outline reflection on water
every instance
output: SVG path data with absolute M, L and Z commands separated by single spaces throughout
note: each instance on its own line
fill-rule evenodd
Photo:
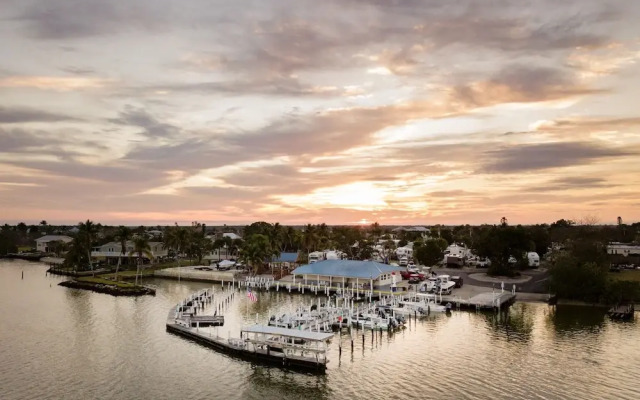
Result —
M 327 384 L 328 379 L 326 375 L 310 375 L 261 366 L 252 365 L 252 373 L 248 378 L 249 388 L 246 389 L 243 397 L 250 399 L 276 398 L 281 399 L 330 399 L 330 391 Z
M 58 287 L 61 277 L 45 276 L 43 264 L 0 260 L 0 267 L 0 371 L 0 399 L 50 398 L 55 399 L 148 399 L 334 399 L 398 399 L 421 398 L 446 399 L 639 399 L 640 395 L 635 368 L 640 364 L 640 328 L 637 322 L 617 323 L 608 320 L 601 309 L 518 303 L 503 312 L 455 312 L 410 322 L 402 332 L 374 336 L 369 332 L 355 331 L 336 335 L 332 342 L 326 376 L 308 375 L 255 364 L 235 359 L 166 332 L 165 323 L 168 311 L 178 302 L 194 291 L 211 286 L 205 283 L 151 280 L 159 289 L 156 297 L 122 298 Z M 282 292 L 258 293 L 259 301 L 251 303 L 241 291 L 225 310 L 225 326 L 215 330 L 221 336 L 237 336 L 243 324 L 267 321 L 270 316 L 317 303 L 319 299 L 311 295 L 294 295 Z
M 487 322 L 498 335 L 501 338 L 518 341 L 523 343 L 529 341 L 532 337 L 534 325 L 534 312 L 532 309 L 533 305 L 525 303 L 516 303 L 508 309 L 497 312 L 484 312 L 483 314 Z
M 551 308 L 548 315 L 549 321 L 557 333 L 561 335 L 565 334 L 572 335 L 578 333 L 582 333 L 597 334 L 602 331 L 605 326 L 606 309 L 599 307 L 584 306 L 564 305 L 559 305 Z

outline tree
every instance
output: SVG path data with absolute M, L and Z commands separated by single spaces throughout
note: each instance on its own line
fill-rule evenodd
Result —
M 91 256 L 90 254 L 94 239 L 98 232 L 98 227 L 90 220 L 88 220 L 84 223 L 79 223 L 79 230 L 77 238 L 81 239 L 80 240 L 80 245 L 84 248 L 87 253 L 87 257 L 93 276 L 94 272 L 93 264 L 91 261 Z
M 447 246 L 447 244 L 445 240 L 441 238 L 434 238 L 432 239 L 428 239 L 423 245 L 419 246 L 415 249 L 415 256 L 418 261 L 422 264 L 427 266 L 431 266 L 436 264 L 443 259 L 443 253 Z
M 478 255 L 482 257 L 488 257 L 491 261 L 491 266 L 487 272 L 490 275 L 505 275 L 510 276 L 516 274 L 508 260 L 513 256 L 521 266 L 525 259 L 524 255 L 529 250 L 531 241 L 527 235 L 525 229 L 521 226 L 507 226 L 494 226 L 488 227 L 480 231 L 476 243 L 475 249 Z
M 273 247 L 268 237 L 262 234 L 254 234 L 248 237 L 247 237 L 241 251 L 240 255 L 242 259 L 252 270 L 254 275 L 259 273 L 263 265 L 273 257 L 279 255 L 279 249 Z
M 120 243 L 121 249 L 120 255 L 119 255 L 115 273 L 115 280 L 118 281 L 118 276 L 119 268 L 121 264 L 123 255 L 126 255 L 127 242 L 131 239 L 132 235 L 131 230 L 127 227 L 123 226 L 119 226 L 116 235 L 116 240 Z
M 138 276 L 141 270 L 141 265 L 143 261 L 143 257 L 146 256 L 149 260 L 153 260 L 153 255 L 147 238 L 143 236 L 136 236 L 133 241 L 133 250 L 128 254 L 131 256 L 137 256 L 137 264 L 135 280 L 135 286 L 138 282 Z
M 178 263 L 178 268 L 180 268 L 180 259 L 181 255 L 185 252 L 188 246 L 189 238 L 189 234 L 185 227 L 179 227 L 176 222 L 175 227 L 168 227 L 165 232 L 163 246 L 166 248 L 172 249 L 175 253 Z
M 567 253 L 559 256 L 550 270 L 550 287 L 552 291 L 562 298 L 595 302 L 599 301 L 606 288 L 607 274 L 607 270 L 606 266 L 600 266 L 594 262 L 582 262 L 571 253 Z

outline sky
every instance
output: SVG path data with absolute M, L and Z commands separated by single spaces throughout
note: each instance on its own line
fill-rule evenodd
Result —
M 512 223 L 548 223 L 564 218 L 594 217 L 601 223 L 640 221 L 640 26 L 640 1 L 370 0 L 279 1 L 149 0 L 2 0 L 0 22 L 0 223 L 76 223 L 87 218 L 105 224 L 182 224 L 197 220 L 209 224 L 244 224 L 260 220 L 290 224 L 320 223 L 341 224 L 371 223 L 415 225 L 498 223 L 503 215 Z

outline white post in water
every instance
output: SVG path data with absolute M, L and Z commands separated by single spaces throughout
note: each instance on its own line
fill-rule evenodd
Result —
M 504 293 L 504 281 L 502 281 L 501 284 L 501 293 Z
M 512 294 L 515 294 L 516 289 L 516 285 L 514 283 L 512 289 Z

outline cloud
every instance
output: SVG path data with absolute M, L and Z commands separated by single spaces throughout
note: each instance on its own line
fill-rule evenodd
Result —
M 26 6 L 14 19 L 25 22 L 27 30 L 31 36 L 39 39 L 50 40 L 65 40 L 92 37 L 102 35 L 119 33 L 123 30 L 142 29 L 153 31 L 160 31 L 163 27 L 163 22 L 168 22 L 167 17 L 171 10 L 171 4 L 164 1 L 151 2 L 134 0 L 130 3 L 122 4 L 115 2 L 106 2 L 99 0 L 85 0 L 81 1 L 67 0 L 49 0 L 49 1 Z
M 33 109 L 15 107 L 9 108 L 0 106 L 0 124 L 4 123 L 5 124 L 26 123 L 33 122 L 49 122 L 72 121 L 77 121 L 78 119 L 66 115 L 53 113 L 45 111 Z
M 626 156 L 634 154 L 628 151 L 614 148 L 609 148 L 586 142 L 563 142 L 559 143 L 550 143 L 512 146 L 485 152 L 486 160 L 482 168 L 485 173 L 514 173 L 540 170 L 580 165 L 600 160 Z
M 557 100 L 582 95 L 602 93 L 603 90 L 586 87 L 579 83 L 567 72 L 557 68 L 540 67 L 517 64 L 513 64 L 505 67 L 491 79 L 454 87 L 451 93 L 451 100 L 455 103 L 460 103 L 469 107 L 479 107 L 505 103 L 520 102 L 524 103 Z
M 141 133 L 149 138 L 159 139 L 160 138 L 166 138 L 174 136 L 179 132 L 178 128 L 170 124 L 164 123 L 159 120 L 148 112 L 145 108 L 140 108 L 130 105 L 126 105 L 122 111 L 120 111 L 118 117 L 108 120 L 115 124 L 135 127 L 143 129 Z
M 44 76 L 8 76 L 10 77 L 0 78 L 0 88 L 34 88 L 44 90 L 63 91 L 74 91 L 88 89 L 96 89 L 101 88 L 107 85 L 109 81 L 103 79 L 83 77 L 66 77 Z
M 609 188 L 619 186 L 606 179 L 598 177 L 591 177 L 569 176 L 552 180 L 545 184 L 530 188 L 535 191 L 550 191 L 567 190 L 582 189 L 605 188 Z

